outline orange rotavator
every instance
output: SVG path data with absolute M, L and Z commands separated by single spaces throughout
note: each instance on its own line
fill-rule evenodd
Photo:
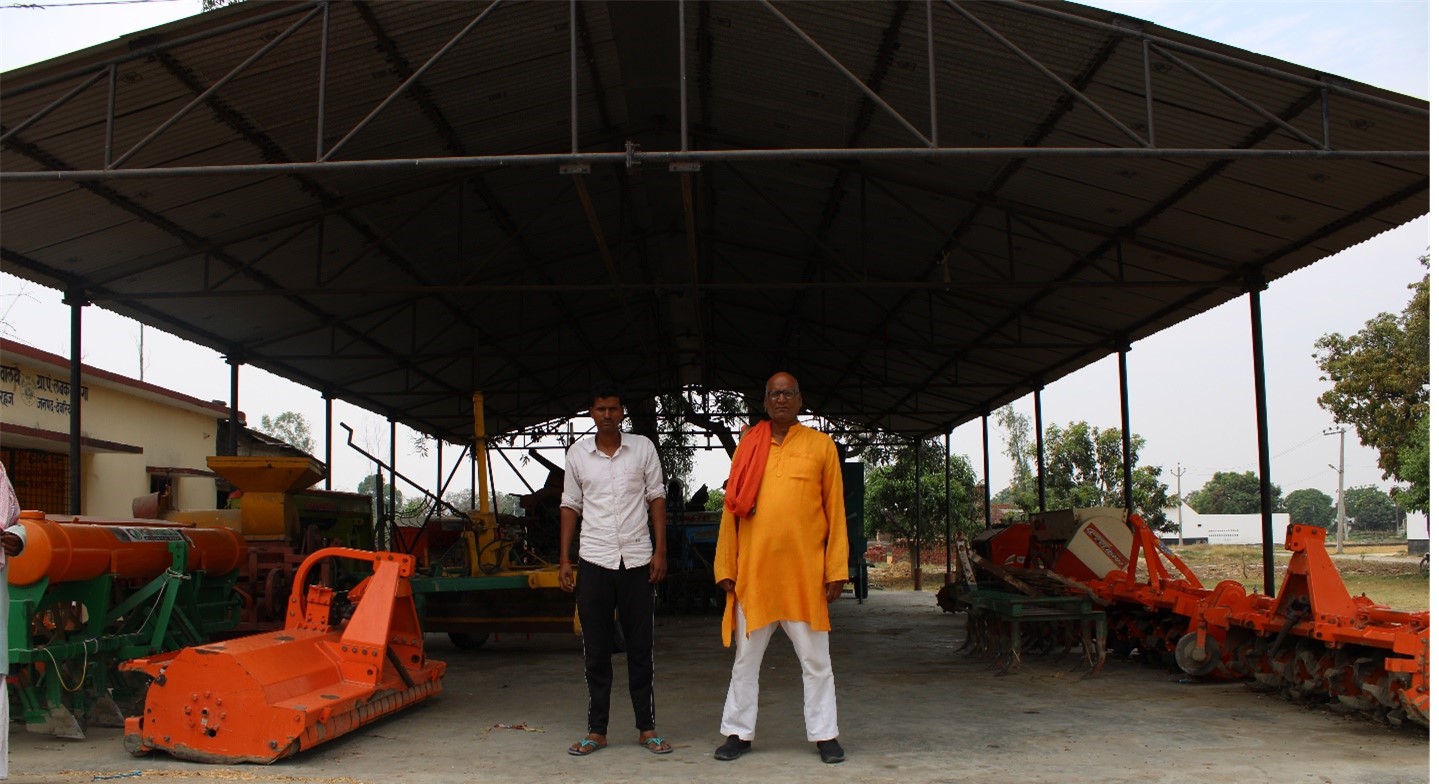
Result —
M 1397 611 L 1362 596 L 1351 596 L 1324 545 L 1325 529 L 1295 523 L 1288 527 L 1284 547 L 1293 554 L 1276 597 L 1253 593 L 1231 579 L 1206 589 L 1182 560 L 1165 546 L 1141 518 L 1118 509 L 1095 508 L 1042 513 L 1010 528 L 1007 549 L 988 553 L 1009 565 L 1023 562 L 1018 572 L 1047 568 L 1108 607 L 1108 647 L 1121 657 L 1135 653 L 1153 662 L 1172 664 L 1194 677 L 1253 679 L 1289 698 L 1322 701 L 1396 725 L 1408 720 L 1428 727 L 1430 678 L 1429 613 Z
M 187 648 L 180 652 L 132 660 L 121 668 L 148 674 L 152 679 L 142 715 L 125 721 L 125 746 L 134 755 L 160 749 L 182 759 L 213 763 L 270 763 L 335 738 L 439 693 L 446 665 L 427 658 L 409 581 L 415 562 L 410 555 L 326 547 L 310 555 L 297 570 L 283 630 Z M 308 583 L 307 576 L 319 561 L 332 557 L 371 561 L 374 572 L 346 594 Z

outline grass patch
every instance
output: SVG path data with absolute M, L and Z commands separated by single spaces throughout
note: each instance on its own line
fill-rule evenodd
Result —
M 1376 603 L 1405 611 L 1426 611 L 1430 608 L 1429 574 L 1419 572 L 1419 557 L 1407 555 L 1403 544 L 1347 544 L 1343 555 L 1337 555 L 1329 548 L 1330 556 L 1351 595 L 1365 595 Z M 1263 555 L 1260 546 L 1218 545 L 1194 545 L 1172 549 L 1193 570 L 1205 587 L 1212 587 L 1222 580 L 1234 580 L 1257 594 L 1263 587 Z M 911 590 L 913 585 L 908 561 L 898 561 L 892 564 L 878 564 L 870 570 L 871 587 L 882 590 Z M 944 564 L 926 564 L 922 566 L 924 591 L 936 591 L 944 582 Z M 1274 555 L 1275 590 L 1282 584 L 1291 555 L 1278 543 Z
M 1394 609 L 1413 612 L 1426 611 L 1430 608 L 1429 575 L 1415 574 L 1369 575 L 1361 574 L 1345 576 L 1346 587 L 1352 595 L 1365 595 L 1377 603 L 1387 605 Z

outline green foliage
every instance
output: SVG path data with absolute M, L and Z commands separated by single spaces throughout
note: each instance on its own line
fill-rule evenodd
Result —
M 1388 494 L 1374 486 L 1370 485 L 1345 490 L 1345 498 L 1346 516 L 1350 518 L 1352 531 L 1361 532 L 1394 533 L 1397 529 L 1397 508 Z
M 1333 530 L 1337 512 L 1334 499 L 1321 491 L 1310 487 L 1291 492 L 1284 500 L 1284 505 L 1289 514 L 1292 522 L 1302 524 L 1322 527 Z
M 680 482 L 682 489 L 687 490 L 690 476 L 693 470 L 694 452 L 688 448 L 689 437 L 684 431 L 684 401 L 679 394 L 667 394 L 656 397 L 660 418 L 668 424 L 659 435 L 657 446 L 666 483 L 676 480 Z
M 368 474 L 357 485 L 356 492 L 373 497 L 378 483 L 380 489 L 381 509 L 388 512 L 389 494 L 389 488 L 385 483 L 383 477 L 372 474 Z M 394 492 L 395 506 L 404 509 L 404 495 L 397 487 Z
M 1011 404 L 996 412 L 999 427 L 1005 431 L 1005 453 L 1011 460 L 1011 483 L 1003 503 L 1014 504 L 1027 513 L 1039 510 L 1036 474 L 1035 476 L 1036 450 L 1030 418 L 1017 412 Z
M 308 454 L 313 454 L 315 446 L 307 421 L 303 414 L 291 411 L 286 411 L 273 418 L 267 415 L 262 415 L 258 430 L 280 440 Z
M 1124 508 L 1124 469 L 1122 432 L 1117 428 L 1101 429 L 1082 421 L 1065 426 L 1051 425 L 1045 431 L 1045 505 L 1049 510 L 1102 506 Z M 1037 476 L 1032 466 L 1037 451 L 1030 436 L 1029 419 L 1007 406 L 996 415 L 1006 432 L 1006 453 L 1014 463 L 1012 484 L 994 495 L 994 502 L 1016 504 L 1027 513 L 1039 511 Z M 1134 510 L 1157 530 L 1166 531 L 1176 528 L 1163 514 L 1169 498 L 1161 467 L 1139 465 L 1139 455 L 1145 443 L 1141 436 L 1131 434 L 1131 475 Z
M 915 487 L 916 449 L 896 450 L 889 462 L 872 467 L 866 472 L 865 483 L 864 515 L 867 536 L 882 531 L 907 540 L 915 547 L 925 548 L 943 543 L 946 529 L 945 455 L 942 440 L 928 439 L 919 442 L 918 457 L 920 491 L 917 516 Z M 983 528 L 982 513 L 976 510 L 975 475 L 967 457 L 949 455 L 951 504 L 949 511 L 950 531 L 974 534 Z
M 725 491 L 717 489 L 710 489 L 708 495 L 705 505 L 706 512 L 722 512 L 724 508 L 724 499 Z
M 1242 474 L 1235 472 L 1216 472 L 1210 480 L 1198 490 L 1190 493 L 1185 499 L 1195 511 L 1204 514 L 1247 514 L 1260 513 L 1262 509 L 1259 478 L 1252 470 Z M 1271 484 L 1269 489 L 1274 511 L 1285 511 L 1284 500 L 1280 486 Z
M 1084 422 L 1071 422 L 1065 429 L 1053 424 L 1046 429 L 1046 506 L 1051 509 L 1080 508 L 1102 506 L 1125 508 L 1122 432 L 1116 428 L 1099 429 Z M 1138 455 L 1145 443 L 1142 437 L 1131 434 L 1131 485 L 1134 510 L 1153 528 L 1163 531 L 1172 529 L 1164 514 L 1168 487 L 1161 481 L 1162 471 L 1158 466 L 1138 466 Z
M 460 490 L 451 490 L 445 493 L 443 497 L 445 502 L 458 511 L 469 511 L 478 507 L 479 498 L 475 498 L 475 502 L 472 506 L 471 491 L 467 488 Z M 499 496 L 502 504 L 506 498 L 514 498 L 507 494 Z M 452 514 L 448 509 L 443 513 Z
M 658 419 L 665 424 L 656 442 L 666 482 L 678 478 L 686 497 L 690 494 L 689 481 L 694 465 L 694 452 L 690 447 L 692 436 L 686 426 L 692 426 L 713 432 L 732 430 L 746 423 L 748 409 L 742 396 L 729 392 L 703 392 L 683 389 L 680 393 L 669 393 L 657 396 Z
M 1408 442 L 1400 449 L 1398 476 L 1401 480 L 1410 483 L 1409 487 L 1397 489 L 1396 499 L 1406 511 L 1422 511 L 1427 515 L 1429 511 L 1429 486 L 1430 416 L 1427 412 L 1416 428 L 1411 432 Z
M 1429 409 L 1429 278 L 1427 271 L 1422 280 L 1409 286 L 1415 293 L 1402 314 L 1381 313 L 1369 320 L 1357 334 L 1346 337 L 1334 332 L 1317 339 L 1315 358 L 1322 373 L 1321 377 L 1334 385 L 1317 399 L 1321 406 L 1333 413 L 1338 422 L 1353 425 L 1361 443 L 1379 450 L 1379 465 L 1387 479 L 1399 474 L 1402 452 Z M 1426 255 L 1419 260 L 1427 270 L 1430 258 Z

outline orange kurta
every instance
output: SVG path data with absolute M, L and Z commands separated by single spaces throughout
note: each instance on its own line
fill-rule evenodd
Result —
M 729 646 L 736 623 L 733 604 L 736 598 L 743 607 L 749 630 L 783 620 L 807 622 L 814 631 L 831 630 L 824 584 L 847 580 L 849 552 L 840 465 L 836 446 L 829 436 L 797 423 L 791 426 L 783 443 L 772 442 L 753 516 L 739 520 L 726 510 L 721 521 L 714 565 L 716 582 L 732 578 L 736 585 L 727 605 L 722 630 L 724 645 Z

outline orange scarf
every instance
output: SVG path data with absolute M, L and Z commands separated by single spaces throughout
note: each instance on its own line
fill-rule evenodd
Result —
M 733 458 L 724 498 L 725 508 L 739 520 L 753 515 L 772 440 L 771 421 L 763 420 L 749 428 L 743 433 Z

